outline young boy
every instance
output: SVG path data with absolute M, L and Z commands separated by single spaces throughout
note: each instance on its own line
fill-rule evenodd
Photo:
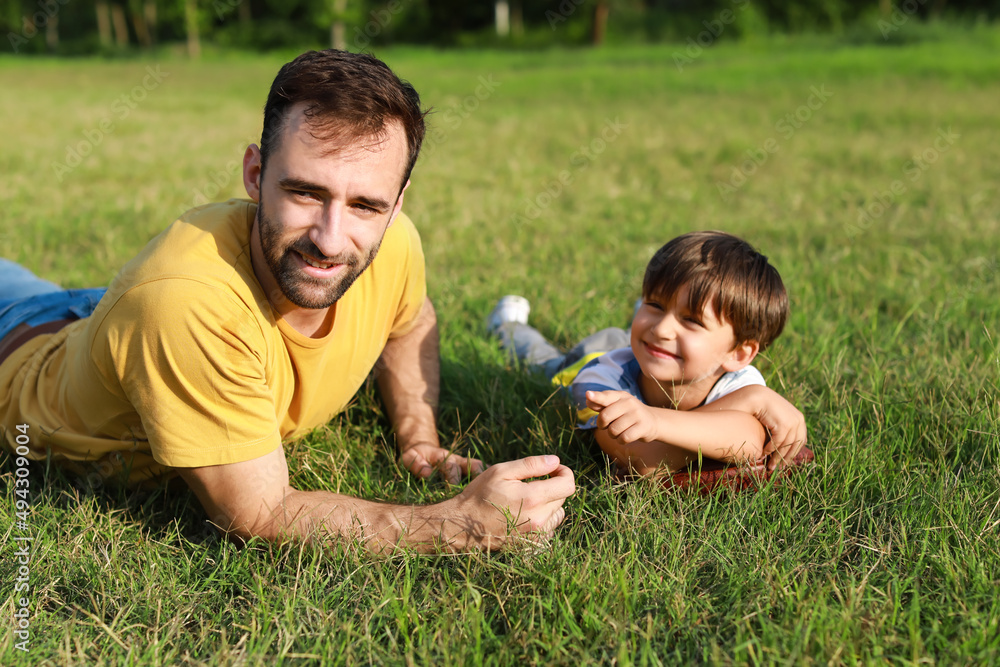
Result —
M 527 324 L 528 304 L 522 297 L 505 297 L 492 312 L 489 323 L 505 347 L 530 364 L 542 367 L 558 384 L 568 384 L 579 413 L 580 428 L 594 430 L 599 446 L 619 467 L 644 475 L 659 469 L 674 472 L 705 458 L 732 464 L 758 464 L 766 458 L 769 471 L 792 461 L 804 446 L 806 434 L 803 416 L 781 396 L 765 388 L 763 377 L 749 363 L 780 335 L 788 315 L 788 298 L 780 276 L 763 255 L 737 237 L 719 232 L 696 232 L 677 237 L 661 248 L 648 264 L 643 283 L 643 298 L 637 309 L 630 333 L 610 328 L 590 337 L 563 356 Z M 594 356 L 570 381 L 564 369 Z M 605 350 L 627 340 L 630 346 L 600 354 Z

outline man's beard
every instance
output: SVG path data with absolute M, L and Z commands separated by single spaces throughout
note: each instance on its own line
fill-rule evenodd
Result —
M 312 309 L 321 309 L 330 307 L 340 299 L 374 259 L 380 247 L 381 238 L 370 249 L 362 266 L 360 256 L 344 253 L 331 257 L 325 256 L 306 236 L 281 247 L 282 227 L 264 213 L 263 200 L 260 200 L 257 213 L 261 245 L 267 265 L 283 295 L 298 307 Z M 342 264 L 346 269 L 340 277 L 328 280 L 316 279 L 304 273 L 293 255 L 296 251 L 322 263 Z

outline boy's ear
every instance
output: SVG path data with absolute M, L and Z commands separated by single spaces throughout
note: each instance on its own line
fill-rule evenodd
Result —
M 721 365 L 726 372 L 733 372 L 738 371 L 750 364 L 760 350 L 760 343 L 757 341 L 746 341 L 737 345 L 730 353 L 729 358 Z

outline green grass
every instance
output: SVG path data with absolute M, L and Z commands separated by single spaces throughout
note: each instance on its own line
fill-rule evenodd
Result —
M 184 488 L 143 492 L 87 485 L 81 478 L 35 464 L 32 492 L 32 652 L 23 655 L 6 627 L 0 635 L 1 664 L 674 664 L 678 663 L 987 664 L 1000 660 L 1000 441 L 998 434 L 1000 155 L 995 110 L 1000 78 L 996 34 L 979 31 L 975 39 L 891 47 L 773 42 L 713 47 L 679 72 L 670 46 L 522 54 L 391 51 L 380 54 L 438 110 L 405 207 L 421 231 L 443 336 L 442 438 L 493 462 L 533 453 L 558 452 L 577 473 L 578 489 L 552 548 L 539 554 L 371 557 L 351 545 L 234 548 L 207 532 L 196 500 Z M 599 328 L 627 324 L 645 263 L 655 248 L 679 233 L 705 227 L 743 235 L 769 255 L 790 288 L 793 314 L 784 335 L 759 365 L 771 384 L 806 412 L 817 463 L 790 484 L 753 495 L 699 497 L 613 482 L 592 443 L 572 430 L 570 408 L 539 379 L 506 367 L 500 351 L 483 335 L 482 320 L 499 295 L 519 292 L 533 301 L 532 323 L 563 345 Z M 236 163 L 258 130 L 265 92 L 281 58 L 223 58 L 204 63 L 0 60 L 5 143 L 0 158 L 1 253 L 70 288 L 106 284 L 122 264 L 192 202 L 242 195 Z M 371 385 L 346 414 L 287 449 L 294 484 L 398 502 L 433 502 L 454 493 L 438 482 L 418 482 L 396 467 L 388 425 Z M 53 168 L 106 117 L 116 126 L 60 183 Z M 722 198 L 717 187 L 770 138 L 779 146 L 736 191 Z M 170 75 L 121 119 L 113 105 L 158 65 Z M 775 125 L 806 102 L 814 85 L 834 93 L 790 137 Z M 14 544 L 4 535 L 4 624 L 13 614 Z M 910 167 L 947 127 L 961 135 L 924 170 Z M 573 157 L 615 119 L 627 126 L 592 159 Z M 480 78 L 499 83 L 469 114 Z M 549 201 L 541 196 L 565 170 L 572 181 Z M 5 498 L 13 498 L 13 463 L 1 467 Z M 858 221 L 881 198 L 889 205 L 864 225 Z M 15 520 L 5 501 L 2 526 Z

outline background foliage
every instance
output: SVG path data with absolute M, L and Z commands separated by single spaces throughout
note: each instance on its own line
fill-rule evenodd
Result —
M 1000 13 L 1000 0 L 719 0 L 514 0 L 466 2 L 451 0 L 0 0 L 0 34 L 6 35 L 4 47 L 16 53 L 94 54 L 120 55 L 138 49 L 147 51 L 186 42 L 191 55 L 198 55 L 201 44 L 257 50 L 330 46 L 332 24 L 341 23 L 341 48 L 361 49 L 396 44 L 417 44 L 529 48 L 600 42 L 615 44 L 695 39 L 707 29 L 712 41 L 753 38 L 776 33 L 829 33 L 857 41 L 877 41 L 897 32 L 901 22 L 945 22 L 965 24 L 995 20 Z M 497 21 L 498 4 L 506 8 L 506 30 Z M 595 23 L 605 26 L 596 35 Z

